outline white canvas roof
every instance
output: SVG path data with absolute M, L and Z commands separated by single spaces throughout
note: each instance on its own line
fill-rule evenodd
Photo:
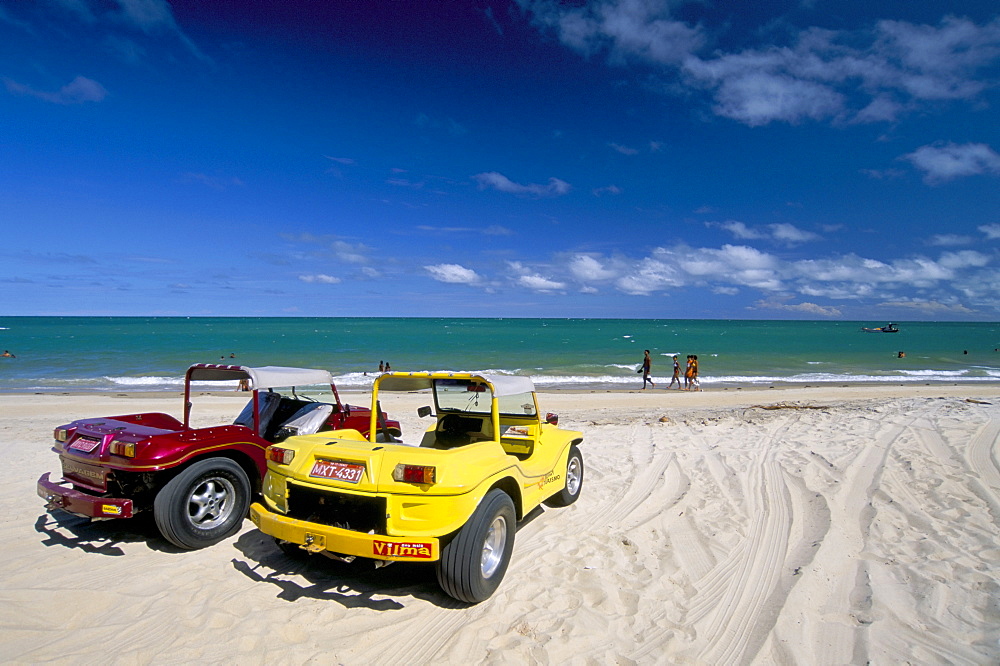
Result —
M 189 370 L 190 379 L 200 381 L 250 379 L 252 389 L 258 389 L 300 386 L 323 385 L 329 386 L 332 382 L 332 375 L 328 370 L 275 366 L 268 366 L 256 368 L 244 366 L 210 365 L 196 365 Z
M 264 388 L 317 385 L 321 384 L 330 385 L 332 381 L 331 373 L 325 370 L 275 366 L 267 366 L 258 368 L 246 368 L 250 377 L 253 388 Z
M 498 397 L 528 393 L 535 391 L 531 377 L 518 376 L 483 374 L 479 374 L 464 372 L 418 372 L 411 373 L 393 372 L 381 376 L 376 380 L 380 391 L 413 391 L 431 388 L 434 379 L 461 379 L 487 381 L 493 388 L 494 395 Z

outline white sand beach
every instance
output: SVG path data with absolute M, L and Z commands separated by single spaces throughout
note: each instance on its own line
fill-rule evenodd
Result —
M 0 525 L 5 570 L 0 587 L 0 654 L 5 663 L 469 664 L 476 663 L 900 664 L 976 664 L 1000 662 L 1000 385 L 791 388 L 687 392 L 546 393 L 540 396 L 541 409 L 560 413 L 561 425 L 583 431 L 586 472 L 582 498 L 569 508 L 538 511 L 520 525 L 507 578 L 492 599 L 468 608 L 440 592 L 431 566 L 396 564 L 376 571 L 368 562 L 345 565 L 316 556 L 305 562 L 287 557 L 246 520 L 242 533 L 209 549 L 184 553 L 165 542 L 146 519 L 99 522 L 45 512 L 34 483 L 43 472 L 58 472 L 58 457 L 50 451 L 52 428 L 75 418 L 147 411 L 180 412 L 179 396 L 3 395 L 0 417 L 8 481 L 0 490 L 4 512 Z M 414 413 L 424 397 L 384 395 L 383 407 L 411 433 L 424 427 Z M 208 422 L 232 421 L 246 398 L 236 395 L 206 397 Z M 366 395 L 344 396 L 355 404 L 366 404 Z

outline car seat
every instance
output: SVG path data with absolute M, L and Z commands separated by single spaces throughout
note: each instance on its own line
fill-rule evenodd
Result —
M 280 394 L 270 391 L 265 392 L 261 391 L 258 395 L 259 419 L 259 429 L 258 435 L 262 436 L 279 405 L 281 398 Z M 243 425 L 253 430 L 253 407 L 254 401 L 251 399 L 234 422 L 235 425 Z
M 274 442 L 279 442 L 291 436 L 312 434 L 318 432 L 332 413 L 334 406 L 324 403 L 309 403 L 299 409 L 278 428 L 274 438 Z
M 473 438 L 469 433 L 482 433 L 483 419 L 476 417 L 470 417 L 457 414 L 449 414 L 444 416 L 439 420 L 436 431 L 436 445 L 443 448 L 450 448 L 469 444 Z

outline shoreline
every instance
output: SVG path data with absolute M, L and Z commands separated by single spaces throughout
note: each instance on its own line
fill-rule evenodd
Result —
M 538 396 L 583 395 L 637 395 L 641 396 L 680 395 L 730 395 L 784 392 L 811 394 L 819 393 L 840 394 L 856 394 L 852 397 L 905 397 L 911 395 L 924 395 L 937 391 L 944 391 L 950 394 L 967 390 L 977 394 L 992 394 L 1000 392 L 1000 380 L 988 380 L 979 382 L 907 382 L 903 383 L 883 382 L 819 382 L 808 384 L 777 382 L 766 385 L 711 387 L 695 391 L 660 388 L 647 389 L 637 388 L 572 388 L 534 387 Z M 10 390 L 0 388 L 0 395 L 11 398 L 28 396 L 45 397 L 101 398 L 110 397 L 133 399 L 156 399 L 183 398 L 184 390 L 142 390 L 130 391 L 118 390 L 72 391 L 54 390 L 50 391 Z M 199 390 L 190 392 L 192 396 L 238 397 L 249 394 L 245 392 L 230 390 Z M 353 388 L 337 388 L 340 396 L 370 396 L 370 389 Z M 308 395 L 331 395 L 330 391 L 303 391 Z

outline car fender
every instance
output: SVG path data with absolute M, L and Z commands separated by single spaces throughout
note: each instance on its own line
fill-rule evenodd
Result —
M 259 469 L 257 462 L 245 451 L 228 447 L 221 447 L 186 458 L 181 462 L 162 470 L 157 476 L 157 486 L 161 487 L 189 467 L 201 461 L 216 458 L 225 458 L 231 460 L 240 466 L 245 472 L 250 481 L 252 493 L 257 496 L 261 490 L 262 474 Z

